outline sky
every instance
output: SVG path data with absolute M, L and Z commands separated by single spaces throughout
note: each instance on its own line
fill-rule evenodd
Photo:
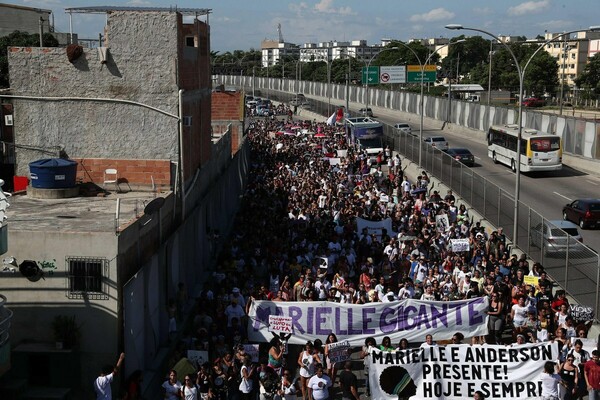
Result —
M 226 51 L 260 49 L 262 39 L 278 39 L 277 25 L 281 24 L 284 41 L 301 45 L 308 42 L 345 41 L 365 39 L 369 45 L 378 44 L 385 38 L 406 40 L 418 38 L 444 37 L 449 38 L 463 34 L 469 36 L 477 33 L 467 31 L 450 31 L 443 27 L 448 24 L 456 24 L 486 30 L 497 35 L 517 35 L 532 38 L 545 32 L 562 32 L 600 25 L 600 0 L 535 0 L 531 1 L 507 0 L 420 0 L 325 0 L 311 1 L 259 0 L 209 0 L 201 1 L 181 0 L 177 3 L 164 3 L 145 0 L 113 1 L 75 0 L 4 0 L 7 3 L 53 10 L 56 30 L 62 32 L 69 32 L 69 20 L 64 10 L 69 7 L 102 6 L 184 7 L 212 9 L 209 19 L 211 30 L 211 50 L 222 53 Z M 74 31 L 81 38 L 96 38 L 103 30 L 105 19 L 104 15 L 78 14 L 73 17 Z

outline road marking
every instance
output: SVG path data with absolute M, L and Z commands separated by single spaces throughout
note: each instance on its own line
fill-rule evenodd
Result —
M 598 183 L 594 181 L 587 179 L 586 180 L 587 182 L 596 186 L 598 185 Z
M 565 199 L 569 201 L 572 201 L 572 199 L 561 194 L 557 192 L 552 192 L 555 194 L 559 196 L 564 198 Z
M 481 158 L 477 156 L 474 156 L 475 159 L 480 160 L 481 160 Z

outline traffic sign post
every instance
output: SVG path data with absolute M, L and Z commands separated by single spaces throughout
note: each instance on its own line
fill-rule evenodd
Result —
M 368 84 L 372 85 L 380 83 L 379 78 L 380 80 L 379 71 L 379 66 L 371 66 L 367 67 L 363 67 L 362 70 L 362 80 L 363 84 Z M 367 70 L 368 67 L 368 72 Z
M 434 83 L 436 80 L 437 69 L 436 65 L 425 65 L 423 79 L 421 77 L 421 67 L 418 65 L 407 65 L 407 83 Z
M 380 68 L 379 79 L 380 83 L 384 84 L 405 83 L 406 81 L 406 66 L 381 66 Z

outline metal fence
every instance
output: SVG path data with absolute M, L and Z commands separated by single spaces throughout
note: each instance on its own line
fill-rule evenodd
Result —
M 448 155 L 420 141 L 418 137 L 400 132 L 389 125 L 384 124 L 384 129 L 386 144 L 414 163 L 419 163 L 419 148 L 421 148 L 422 168 L 445 184 L 470 207 L 476 211 L 493 226 L 502 227 L 509 238 L 514 238 L 513 221 L 515 204 L 513 194 L 506 191 L 472 169 L 458 162 Z M 519 218 L 517 231 L 519 248 L 533 260 L 541 263 L 550 276 L 564 288 L 571 297 L 583 306 L 593 306 L 596 310 L 600 309 L 599 299 L 600 291 L 600 257 L 595 251 L 571 238 L 566 232 L 560 230 L 567 243 L 566 247 L 556 250 L 549 241 L 538 233 L 550 226 L 547 219 L 524 203 L 518 202 Z M 326 117 L 333 113 L 338 105 L 342 105 L 338 99 L 335 103 L 323 102 L 310 99 L 307 109 Z M 294 94 L 270 90 L 269 97 L 275 101 L 289 102 Z M 299 117 L 302 118 L 303 108 L 299 108 Z

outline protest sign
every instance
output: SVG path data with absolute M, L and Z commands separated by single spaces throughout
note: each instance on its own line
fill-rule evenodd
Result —
M 451 250 L 454 252 L 460 252 L 469 251 L 470 248 L 469 239 L 450 239 L 451 245 Z
M 190 362 L 196 367 L 198 367 L 209 361 L 208 351 L 188 350 L 187 353 L 187 357 Z
M 273 315 L 269 315 L 269 332 L 284 333 L 289 334 L 293 333 L 292 322 L 292 317 L 288 317 Z
M 528 399 L 541 398 L 543 368 L 546 361 L 555 361 L 558 356 L 558 344 L 549 342 L 534 344 L 528 344 L 511 347 L 500 345 L 462 345 L 432 346 L 392 352 L 384 352 L 373 348 L 369 357 L 369 375 L 372 398 L 380 400 L 397 400 L 398 398 L 463 400 L 474 396 L 475 391 L 481 390 L 486 398 L 519 399 Z
M 450 227 L 448 216 L 447 214 L 439 214 L 441 215 L 436 215 L 436 230 L 441 233 L 446 232 Z
M 570 304 L 570 314 L 573 318 L 575 322 L 585 322 L 590 321 L 594 319 L 594 311 L 592 307 L 575 304 Z
M 388 218 L 380 221 L 372 221 L 358 217 L 356 219 L 357 228 L 357 232 L 361 233 L 365 227 L 369 235 L 374 234 L 381 238 L 383 228 L 386 229 L 388 235 L 392 236 L 396 235 L 395 234 L 392 229 L 392 219 Z
M 259 361 L 259 345 L 257 344 L 244 344 L 243 346 L 246 354 L 251 356 L 252 362 L 256 362 L 255 363 Z
M 533 285 L 534 287 L 538 285 L 539 278 L 540 277 L 527 275 L 528 276 L 524 276 L 524 283 L 527 285 Z
M 362 346 L 367 337 L 373 337 L 379 342 L 388 335 L 394 343 L 404 337 L 411 342 L 423 341 L 427 334 L 432 334 L 435 340 L 449 340 L 454 333 L 460 332 L 466 337 L 486 335 L 488 331 L 487 324 L 487 312 L 488 300 L 486 296 L 466 300 L 439 302 L 410 299 L 386 303 L 353 304 L 329 302 L 291 302 L 253 301 L 249 310 L 248 336 L 251 341 L 260 342 L 268 342 L 273 337 L 268 328 L 270 315 L 277 315 L 291 317 L 293 334 L 289 341 L 290 344 L 303 344 L 317 336 L 325 336 L 333 332 L 340 341 L 348 340 L 352 346 Z
M 349 351 L 350 347 L 350 343 L 346 339 L 346 341 L 332 343 L 327 345 L 329 353 L 329 360 L 332 364 L 345 361 L 350 359 L 350 355 Z

